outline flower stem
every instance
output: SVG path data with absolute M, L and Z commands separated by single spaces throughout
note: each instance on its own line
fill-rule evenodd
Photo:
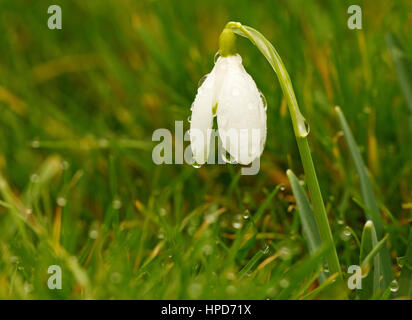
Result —
M 341 270 L 333 238 L 329 224 L 322 196 L 316 174 L 308 142 L 309 127 L 305 119 L 301 114 L 288 73 L 279 55 L 273 46 L 263 35 L 253 28 L 243 25 L 237 22 L 230 22 L 226 25 L 224 33 L 228 29 L 237 34 L 247 38 L 258 48 L 268 61 L 277 75 L 283 92 L 286 98 L 292 121 L 293 127 L 305 174 L 305 178 L 309 191 L 315 217 L 319 231 L 320 237 L 323 245 L 331 249 L 327 251 L 326 258 L 331 275 L 336 273 L 342 278 Z

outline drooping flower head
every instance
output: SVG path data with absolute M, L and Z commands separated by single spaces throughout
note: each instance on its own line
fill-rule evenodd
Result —
M 194 159 L 199 164 L 204 164 L 207 160 L 209 154 L 210 142 L 214 116 L 216 116 L 219 136 L 223 147 L 235 162 L 245 165 L 249 164 L 262 154 L 266 138 L 266 106 L 263 97 L 252 78 L 246 71 L 242 63 L 242 59 L 239 54 L 234 53 L 232 41 L 230 35 L 222 33 L 220 44 L 220 56 L 217 60 L 214 67 L 199 88 L 192 108 L 190 132 L 191 147 Z

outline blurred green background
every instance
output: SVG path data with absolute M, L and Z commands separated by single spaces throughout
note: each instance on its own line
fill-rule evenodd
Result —
M 407 0 L 391 1 L 308 1 L 302 0 L 280 1 L 133 1 L 129 0 L 47 1 L 0 0 L 0 299 L 76 299 L 91 298 L 162 299 L 233 298 L 252 299 L 301 298 L 317 287 L 295 204 L 285 172 L 289 168 L 299 175 L 303 174 L 287 108 L 277 80 L 267 61 L 247 40 L 239 38 L 238 46 L 245 67 L 265 95 L 268 105 L 268 136 L 259 174 L 255 176 L 240 176 L 240 167 L 228 165 L 207 165 L 197 169 L 189 165 L 155 165 L 152 160 L 152 132 L 160 127 L 174 131 L 174 120 L 184 120 L 187 129 L 191 106 L 200 78 L 212 69 L 220 32 L 228 21 L 239 21 L 260 31 L 275 45 L 288 70 L 302 111 L 311 126 L 310 145 L 343 270 L 359 261 L 359 246 L 353 234 L 347 234 L 348 226 L 359 238 L 365 221 L 364 211 L 354 200 L 361 198 L 358 178 L 332 107 L 339 105 L 345 114 L 371 174 L 389 237 L 388 245 L 394 265 L 394 275 L 400 274 L 397 258 L 405 254 L 412 207 L 411 116 L 384 36 L 391 32 L 397 36 L 406 56 L 412 57 L 412 2 Z M 349 30 L 347 7 L 358 3 L 363 11 L 363 30 Z M 49 290 L 47 268 L 55 263 L 63 269 L 63 286 L 61 290 Z M 53 3 L 62 7 L 63 30 L 49 30 L 47 9 Z M 326 290 L 313 296 L 335 298 L 353 297 L 354 292 Z M 299 275 L 286 286 L 282 276 L 289 270 Z M 250 217 L 261 213 L 261 218 L 251 224 Z

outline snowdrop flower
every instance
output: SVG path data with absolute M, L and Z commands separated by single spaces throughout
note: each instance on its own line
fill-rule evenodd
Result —
M 214 67 L 199 88 L 192 107 L 190 134 L 191 147 L 194 159 L 197 164 L 204 164 L 208 157 L 214 116 L 217 117 L 218 134 L 224 149 L 235 162 L 245 165 L 249 164 L 262 154 L 266 138 L 266 106 L 262 96 L 251 76 L 247 73 L 242 64 L 242 58 L 237 54 L 222 54 L 222 50 L 220 50 L 221 55 L 216 62 Z

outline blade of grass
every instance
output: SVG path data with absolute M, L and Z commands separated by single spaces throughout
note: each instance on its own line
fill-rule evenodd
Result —
M 373 264 L 373 277 L 371 273 L 372 268 L 371 266 L 367 274 L 362 280 L 362 288 L 359 292 L 360 299 L 368 299 L 372 297 L 374 293 L 378 291 L 380 286 L 379 287 L 380 268 L 379 257 L 375 256 Z M 361 264 L 362 262 L 378 243 L 375 229 L 372 221 L 368 220 L 365 224 L 362 234 L 360 250 L 360 259 L 359 263 Z
M 411 226 L 409 233 L 409 240 L 407 249 L 405 257 L 405 261 L 403 266 L 401 276 L 399 280 L 399 295 L 403 297 L 407 297 L 412 300 L 412 228 Z
M 387 46 L 388 46 L 391 57 L 394 63 L 398 79 L 409 110 L 409 125 L 412 133 L 412 69 L 411 62 L 397 38 L 394 34 L 388 34 L 386 37 Z
M 388 235 L 385 235 L 373 248 L 362 261 L 361 266 L 363 268 L 368 268 L 368 265 L 370 265 L 371 261 L 379 252 L 379 251 L 383 249 L 385 245 L 385 243 L 388 237 Z
M 299 287 L 300 283 L 301 283 L 309 276 L 321 265 L 323 260 L 326 253 L 330 249 L 326 247 L 322 247 L 322 248 L 318 250 L 306 260 L 290 270 L 285 275 L 280 282 L 280 286 L 284 288 L 279 294 L 277 298 L 281 300 L 285 299 L 290 296 L 295 289 Z M 335 274 L 338 275 L 338 273 Z
M 317 224 L 315 219 L 314 214 L 309 201 L 298 179 L 292 170 L 287 170 L 287 175 L 289 179 L 292 189 L 295 198 L 298 206 L 298 210 L 299 216 L 301 220 L 302 225 L 303 233 L 307 241 L 310 254 L 314 254 L 317 250 L 321 248 L 321 241 Z M 326 274 L 323 271 L 318 278 L 322 282 L 327 278 Z
M 340 108 L 335 106 L 335 110 L 338 116 L 346 140 L 354 163 L 360 180 L 362 197 L 366 206 L 375 214 L 371 215 L 366 211 L 365 211 L 367 218 L 373 222 L 377 235 L 377 239 L 382 238 L 383 234 L 383 228 L 380 219 L 376 218 L 379 216 L 379 210 L 377 201 L 375 197 L 365 164 L 364 163 L 352 133 Z M 393 278 L 392 268 L 388 249 L 384 248 L 379 256 L 380 260 L 383 279 L 381 283 L 383 289 L 388 287 Z
M 264 251 L 261 250 L 256 253 L 244 267 L 240 270 L 239 275 L 239 279 L 242 279 L 253 267 L 259 260 L 261 257 L 265 255 Z

